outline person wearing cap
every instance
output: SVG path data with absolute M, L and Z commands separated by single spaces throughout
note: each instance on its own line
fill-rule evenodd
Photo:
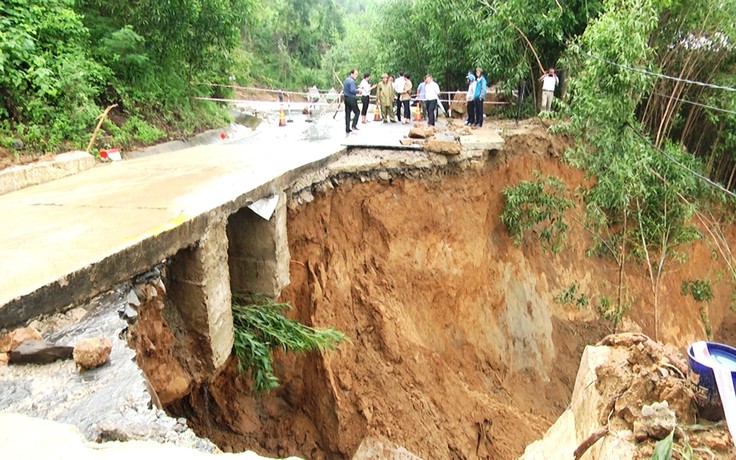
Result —
M 476 81 L 476 86 L 474 96 L 474 106 L 475 112 L 474 114 L 475 118 L 473 126 L 478 127 L 482 127 L 484 115 L 484 101 L 486 97 L 487 89 L 487 82 L 481 67 L 477 67 L 475 71 Z
M 433 79 L 433 74 L 427 74 L 425 78 L 425 96 L 428 119 L 428 125 L 434 126 L 439 98 L 440 89 L 438 84 Z
M 396 120 L 393 110 L 393 102 L 395 98 L 395 93 L 392 82 L 389 81 L 389 76 L 385 72 L 382 76 L 380 81 L 377 86 L 377 102 L 380 108 L 383 123 L 387 123 L 389 120 L 395 124 Z
M 466 97 L 467 107 L 467 119 L 465 124 L 470 126 L 475 124 L 475 114 L 474 101 L 476 85 L 476 81 L 475 77 L 472 72 L 469 72 L 466 77 L 466 80 L 468 84 L 468 88 Z

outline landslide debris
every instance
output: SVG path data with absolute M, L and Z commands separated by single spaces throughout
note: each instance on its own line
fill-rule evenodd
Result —
M 685 453 L 694 450 L 714 458 L 734 458 L 736 450 L 729 441 L 728 431 L 722 422 L 715 423 L 699 416 L 698 409 L 704 405 L 707 396 L 688 370 L 687 363 L 674 347 L 661 344 L 640 333 L 628 333 L 608 336 L 596 345 L 586 347 L 577 376 L 570 407 L 547 432 L 543 439 L 528 446 L 522 460 L 547 460 L 576 458 L 605 460 L 650 459 L 656 442 L 664 439 L 674 431 L 674 458 L 684 458 Z

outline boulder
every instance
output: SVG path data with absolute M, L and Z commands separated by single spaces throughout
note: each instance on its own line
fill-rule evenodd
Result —
M 436 128 L 430 125 L 419 124 L 412 127 L 409 132 L 409 137 L 416 139 L 426 139 L 433 136 L 436 132 Z
M 437 139 L 430 139 L 425 142 L 424 147 L 425 150 L 431 152 L 446 155 L 456 155 L 460 154 L 461 148 L 460 143 L 453 140 Z
M 105 363 L 109 358 L 112 348 L 112 344 L 109 337 L 98 337 L 96 338 L 88 338 L 80 340 L 74 348 L 73 353 L 74 360 L 81 370 L 93 369 Z
M 5 366 L 9 364 L 10 357 L 9 353 L 5 352 L 0 352 L 0 367 L 3 366 Z
M 10 362 L 14 364 L 47 364 L 60 359 L 68 359 L 72 357 L 73 347 L 63 346 L 59 346 L 48 343 L 42 340 L 26 340 L 20 344 L 14 349 L 10 351 Z
M 31 327 L 25 327 L 14 330 L 0 339 L 0 353 L 7 353 L 14 349 L 21 343 L 28 340 L 43 340 L 41 334 L 35 329 Z

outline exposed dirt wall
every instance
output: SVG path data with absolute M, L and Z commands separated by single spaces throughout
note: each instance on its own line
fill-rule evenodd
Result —
M 555 420 L 568 404 L 583 347 L 608 334 L 610 325 L 590 310 L 556 304 L 552 297 L 575 281 L 589 296 L 610 288 L 619 275 L 614 264 L 604 259 L 586 257 L 587 233 L 573 226 L 566 249 L 558 256 L 542 250 L 534 236 L 521 247 L 514 246 L 499 218 L 503 205 L 502 188 L 531 177 L 534 170 L 561 176 L 571 188 L 585 181 L 582 173 L 558 161 L 565 144 L 539 128 L 508 140 L 508 150 L 478 169 L 437 171 L 417 180 L 395 176 L 390 180 L 362 182 L 342 180 L 338 187 L 289 212 L 288 227 L 291 255 L 291 285 L 281 296 L 295 306 L 293 314 L 306 323 L 337 326 L 351 339 L 336 352 L 305 357 L 280 356 L 276 368 L 285 385 L 265 398 L 252 399 L 247 380 L 238 375 L 233 361 L 209 387 L 201 387 L 173 408 L 188 417 L 205 434 L 226 450 L 254 449 L 270 455 L 299 455 L 309 458 L 349 458 L 365 435 L 386 437 L 425 458 L 515 458 Z M 722 262 L 709 257 L 709 245 L 697 242 L 690 263 L 676 264 L 663 285 L 660 338 L 681 346 L 705 335 L 697 304 L 679 294 L 681 279 L 702 278 L 724 268 Z M 653 333 L 649 285 L 643 269 L 632 266 L 626 274 L 635 303 L 630 316 L 644 327 L 645 333 Z M 714 331 L 721 331 L 720 323 L 734 325 L 733 315 L 725 306 L 732 286 L 726 280 L 715 284 L 716 299 L 709 306 Z

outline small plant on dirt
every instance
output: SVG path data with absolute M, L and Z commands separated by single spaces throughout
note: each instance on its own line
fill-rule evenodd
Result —
M 559 292 L 554 298 L 557 303 L 565 305 L 566 304 L 573 304 L 579 309 L 583 309 L 589 305 L 589 299 L 586 293 L 577 294 L 578 287 L 577 283 L 573 283 L 567 288 Z
M 606 296 L 601 296 L 595 307 L 596 311 L 601 318 L 612 323 L 614 333 L 616 331 L 618 325 L 622 319 L 624 314 L 630 309 L 630 303 L 626 302 L 616 303 L 612 302 L 610 298 Z
M 505 188 L 502 192 L 506 199 L 506 203 L 500 220 L 505 224 L 516 245 L 520 245 L 525 234 L 541 225 L 539 237 L 544 247 L 557 254 L 561 248 L 568 226 L 564 218 L 565 211 L 573 207 L 574 203 L 567 197 L 565 185 L 561 179 L 555 176 L 542 177 L 538 170 L 534 174 L 536 180 L 519 182 L 516 186 Z
M 279 303 L 265 296 L 257 296 L 250 299 L 236 299 L 233 305 L 233 317 L 235 333 L 234 342 L 235 352 L 239 360 L 239 371 L 244 373 L 247 369 L 251 372 L 253 387 L 257 393 L 267 392 L 279 386 L 279 380 L 274 373 L 272 351 L 278 347 L 286 351 L 307 352 L 313 350 L 321 350 L 334 349 L 338 344 L 346 339 L 343 333 L 333 328 L 312 328 L 292 319 L 287 318 L 284 313 L 292 307 L 287 303 Z
M 714 298 L 710 281 L 706 279 L 697 279 L 695 280 L 683 280 L 681 286 L 681 294 L 684 296 L 691 295 L 696 302 L 709 302 Z

